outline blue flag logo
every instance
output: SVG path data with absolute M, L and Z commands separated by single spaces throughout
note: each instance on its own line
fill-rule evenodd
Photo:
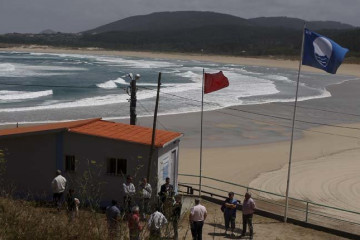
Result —
M 321 69 L 329 73 L 335 74 L 338 68 L 343 61 L 346 54 L 349 50 L 342 47 L 333 41 L 321 35 L 311 31 L 305 28 L 304 45 L 304 49 L 302 63 L 304 65 L 306 65 Z

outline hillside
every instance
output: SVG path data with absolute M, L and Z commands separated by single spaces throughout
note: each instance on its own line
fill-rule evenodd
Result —
M 216 25 L 240 25 L 240 26 L 252 24 L 245 19 L 226 14 L 210 12 L 182 11 L 180 12 L 161 12 L 144 15 L 130 17 L 101 26 L 84 32 L 85 33 L 94 34 L 115 31 L 126 31 L 130 32 L 149 31 L 155 31 L 178 30 L 198 28 Z
M 351 25 L 342 23 L 341 22 L 331 21 L 307 21 L 300 19 L 296 18 L 282 17 L 258 17 L 260 18 L 256 18 L 248 19 L 248 21 L 258 26 L 266 27 L 279 28 L 297 29 L 298 30 L 303 28 L 305 22 L 307 27 L 308 28 L 316 31 L 328 29 L 339 30 L 343 30 L 354 29 L 355 27 Z
M 146 15 L 130 17 L 77 34 L 67 34 L 63 33 L 49 34 L 12 34 L 0 35 L 0 44 L 4 45 L 15 44 L 28 44 L 47 45 L 61 47 L 94 47 L 108 49 L 142 51 L 173 52 L 180 52 L 195 53 L 246 56 L 266 56 L 270 55 L 297 56 L 300 52 L 302 29 L 304 20 L 294 18 L 280 17 L 246 19 L 224 14 L 209 12 L 192 12 L 163 12 Z M 347 24 L 336 22 L 311 21 L 307 23 L 308 27 L 332 39 L 341 45 L 350 49 L 347 59 L 354 57 L 360 57 L 360 29 Z
M 155 31 L 178 30 L 191 29 L 212 26 L 227 26 L 231 25 L 236 26 L 271 27 L 294 29 L 300 29 L 303 27 L 305 20 L 296 18 L 282 17 L 263 17 L 250 19 L 246 19 L 226 14 L 211 12 L 189 11 L 179 11 L 177 12 L 159 12 L 146 15 L 135 16 L 116 21 L 90 30 L 84 31 L 84 33 L 97 34 L 106 32 L 119 31 L 135 32 L 144 31 Z M 309 21 L 307 23 L 308 27 L 314 30 L 329 29 L 351 29 L 355 26 L 332 21 Z

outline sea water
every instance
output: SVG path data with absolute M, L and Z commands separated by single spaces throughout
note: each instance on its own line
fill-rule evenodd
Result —
M 141 78 L 137 82 L 137 113 L 139 117 L 153 115 L 156 94 L 158 74 L 162 72 L 159 110 L 159 114 L 173 114 L 200 111 L 201 107 L 201 98 L 202 76 L 203 68 L 208 73 L 215 73 L 221 70 L 229 80 L 230 86 L 224 89 L 205 95 L 204 100 L 204 110 L 211 110 L 239 105 L 260 104 L 272 102 L 288 102 L 294 100 L 297 76 L 297 71 L 288 69 L 215 63 L 200 61 L 158 59 L 97 55 L 34 53 L 8 52 L 0 52 L 0 124 L 5 124 L 59 121 L 100 117 L 112 120 L 129 117 L 129 96 L 127 92 L 130 82 L 129 73 L 140 74 Z M 328 97 L 332 96 L 325 88 L 330 85 L 340 83 L 353 77 L 347 76 L 302 72 L 299 92 L 299 100 Z

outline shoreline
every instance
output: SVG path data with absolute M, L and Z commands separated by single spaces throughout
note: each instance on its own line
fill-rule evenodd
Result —
M 240 113 L 235 113 L 224 107 L 221 112 L 237 116 L 230 117 L 213 110 L 204 112 L 205 126 L 204 124 L 203 175 L 225 180 L 244 185 L 249 185 L 263 174 L 274 172 L 282 169 L 288 163 L 290 131 L 287 121 L 269 119 L 257 116 L 247 119 Z M 298 122 L 295 134 L 293 163 L 307 162 L 322 158 L 324 165 L 327 159 L 334 155 L 345 162 L 354 156 L 346 153 L 359 147 L 360 133 L 353 130 L 328 127 L 318 127 Z M 345 81 L 345 82 L 328 86 L 327 90 L 331 93 L 331 97 L 300 101 L 296 119 L 308 120 L 313 118 L 315 122 L 360 128 L 360 105 L 357 101 L 358 92 L 360 92 L 360 81 Z M 88 50 L 28 48 L 9 48 L 8 51 L 42 52 L 47 53 L 90 54 L 153 58 L 206 61 L 213 62 L 297 69 L 299 61 L 238 57 L 179 54 Z M 160 121 L 165 123 L 167 129 L 185 133 L 180 144 L 180 155 L 179 172 L 198 175 L 199 171 L 199 142 L 200 112 L 160 115 Z M 279 115 L 288 118 L 292 116 L 292 107 L 291 103 L 269 103 L 257 105 L 242 105 L 235 107 L 242 110 Z M 352 64 L 342 64 L 339 69 L 338 74 L 350 75 L 360 77 L 360 65 Z M 290 197 L 295 188 L 304 191 L 309 183 L 305 184 L 300 178 L 294 179 L 291 188 Z M 347 186 L 342 189 L 333 189 L 330 195 L 345 194 L 355 196 Z M 143 117 L 138 120 L 140 125 L 152 127 L 152 117 Z M 319 172 L 316 181 L 330 181 L 326 178 L 327 173 Z M 309 199 L 316 199 L 316 191 L 324 191 L 319 187 L 310 191 Z M 348 169 L 344 170 L 344 174 L 355 168 L 360 170 L 360 157 L 356 157 L 358 165 L 352 166 Z M 304 66 L 303 71 L 317 72 L 323 71 Z M 342 112 L 355 113 L 354 116 L 337 114 L 334 112 Z M 267 191 L 268 186 L 259 184 L 259 188 Z M 323 112 L 314 109 L 328 109 L 331 111 Z M 117 121 L 128 122 L 128 118 Z M 306 194 L 303 192 L 295 192 L 294 194 Z M 282 187 L 273 191 L 282 191 Z M 297 171 L 295 166 L 293 172 Z
M 253 57 L 246 57 L 215 55 L 206 55 L 187 53 L 173 53 L 151 52 L 129 51 L 120 51 L 88 48 L 74 49 L 58 48 L 43 46 L 25 46 L 23 47 L 0 48 L 0 51 L 9 52 L 13 51 L 18 52 L 36 53 L 69 54 L 90 54 L 97 55 L 120 56 L 127 57 L 152 58 L 186 60 L 192 60 L 208 62 L 212 62 L 234 64 L 250 66 L 255 66 L 278 67 L 289 69 L 298 69 L 300 61 L 277 58 Z M 360 68 L 360 64 L 342 64 L 338 70 L 338 74 L 351 75 L 360 77 L 360 71 L 357 69 Z M 302 71 L 323 73 L 324 71 L 307 66 L 302 66 Z

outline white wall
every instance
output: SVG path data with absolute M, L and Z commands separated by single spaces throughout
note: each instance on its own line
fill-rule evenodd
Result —
M 160 190 L 161 185 L 165 183 L 165 181 L 166 177 L 170 177 L 170 183 L 174 185 L 175 189 L 176 192 L 177 190 L 177 185 L 178 165 L 178 156 L 179 148 L 175 147 L 158 157 L 158 189 Z

